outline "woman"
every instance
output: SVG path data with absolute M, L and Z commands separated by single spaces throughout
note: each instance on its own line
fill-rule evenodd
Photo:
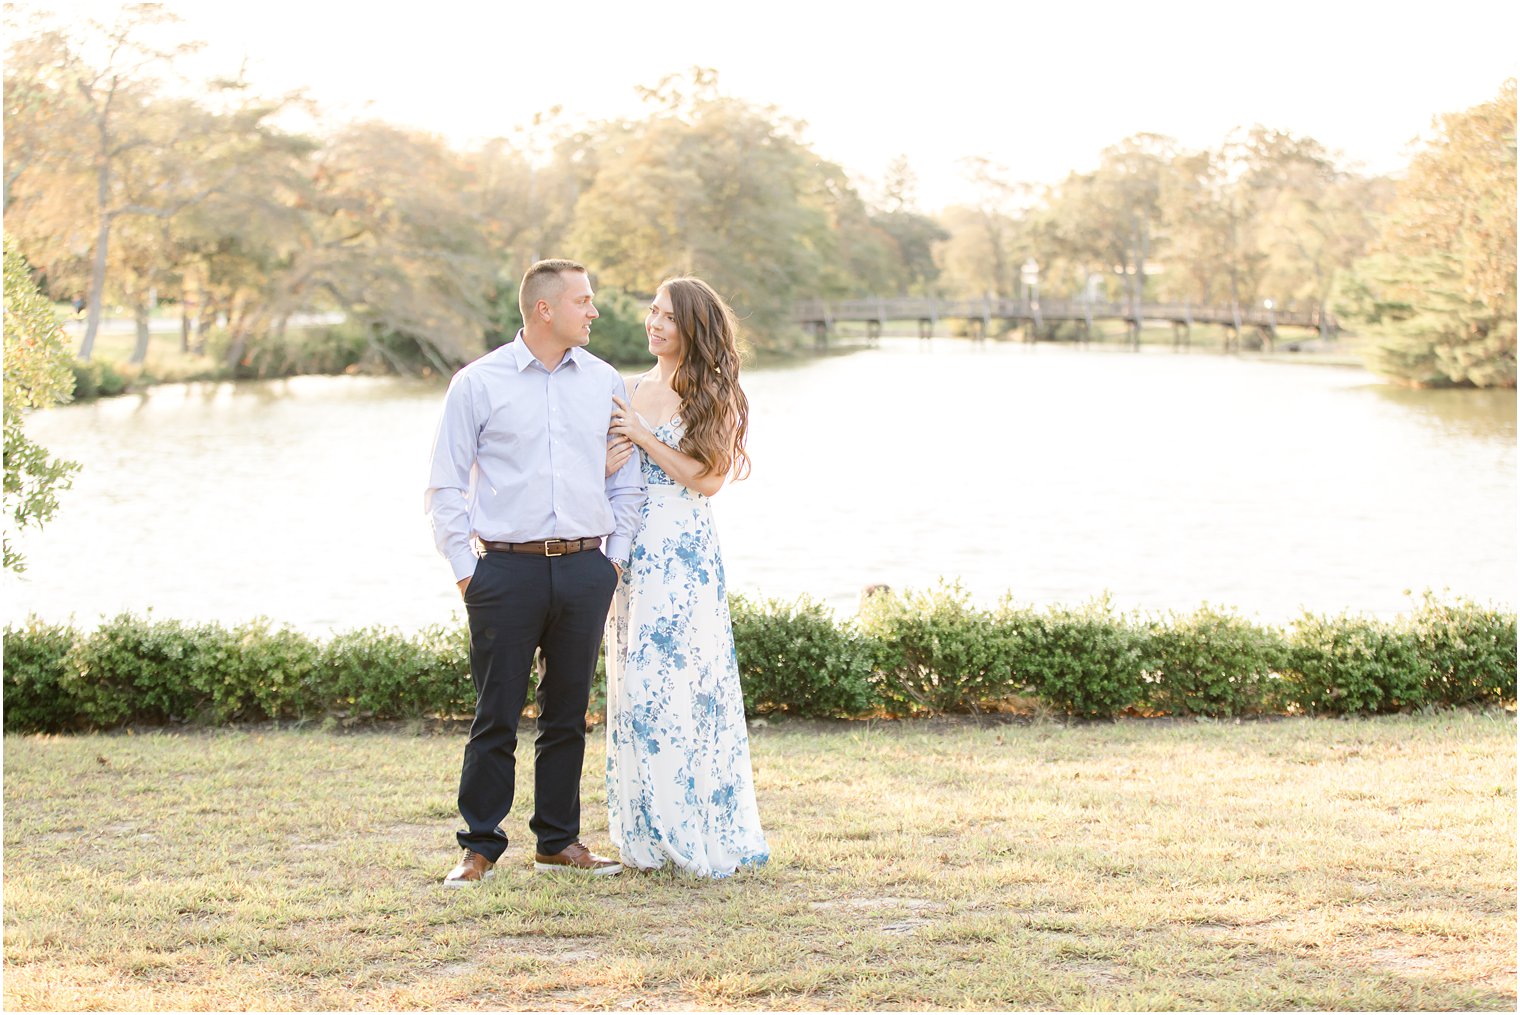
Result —
M 645 320 L 649 346 L 658 363 L 634 383 L 627 402 L 615 399 L 609 470 L 638 447 L 650 493 L 628 567 L 614 596 L 608 631 L 607 775 L 610 833 L 626 867 L 655 870 L 667 864 L 706 877 L 726 877 L 741 867 L 763 864 L 770 856 L 758 817 L 723 568 L 709 501 L 730 475 L 742 480 L 750 465 L 745 449 L 749 404 L 738 384 L 739 362 L 732 311 L 705 282 L 684 276 L 662 283 Z

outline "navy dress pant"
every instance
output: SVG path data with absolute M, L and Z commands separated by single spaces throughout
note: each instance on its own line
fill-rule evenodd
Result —
M 477 694 L 476 713 L 464 755 L 457 805 L 466 826 L 458 835 L 459 844 L 496 862 L 508 844 L 501 826 L 514 801 L 517 734 L 537 650 L 545 663 L 536 698 L 538 711 L 534 773 L 534 812 L 529 823 L 540 853 L 553 855 L 578 841 L 580 829 L 580 787 L 586 735 L 586 708 L 609 605 L 617 581 L 616 568 L 601 551 L 586 550 L 553 557 L 488 551 L 480 560 L 465 593 L 471 644 L 471 671 Z

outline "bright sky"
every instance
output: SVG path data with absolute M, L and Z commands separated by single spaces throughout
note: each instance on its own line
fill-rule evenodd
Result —
M 1370 172 L 1397 172 L 1407 161 L 1408 146 L 1438 113 L 1459 111 L 1494 97 L 1504 79 L 1517 73 L 1520 6 L 1510 0 L 1445 0 L 1437 5 L 1357 0 L 1275 0 L 1271 3 L 1089 0 L 881 2 L 664 0 L 643 4 L 589 0 L 578 4 L 320 0 L 187 0 L 166 5 L 184 18 L 186 35 L 207 42 L 206 65 L 228 72 L 246 57 L 250 81 L 269 93 L 304 86 L 336 119 L 367 116 L 438 133 L 460 145 L 513 132 L 557 104 L 572 126 L 606 117 L 641 115 L 635 88 L 697 65 L 717 68 L 721 90 L 807 122 L 806 138 L 817 153 L 842 165 L 867 193 L 895 156 L 905 154 L 920 180 L 920 205 L 930 211 L 968 195 L 960 160 L 985 155 L 1023 182 L 1050 183 L 1095 165 L 1103 148 L 1141 131 L 1170 135 L 1188 147 L 1217 146 L 1233 127 L 1260 124 L 1312 137 Z M 108 18 L 118 5 L 82 0 L 26 5 Z

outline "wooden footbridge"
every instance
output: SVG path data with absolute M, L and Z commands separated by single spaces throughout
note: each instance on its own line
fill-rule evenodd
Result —
M 798 301 L 792 318 L 815 335 L 815 345 L 826 348 L 831 332 L 839 322 L 865 322 L 868 342 L 877 341 L 886 323 L 915 321 L 920 339 L 932 338 L 943 320 L 965 321 L 972 339 L 984 339 L 993 332 L 994 321 L 1022 329 L 1027 340 L 1053 335 L 1056 324 L 1074 324 L 1076 340 L 1086 342 L 1092 337 L 1096 321 L 1123 321 L 1129 342 L 1137 347 L 1144 322 L 1164 322 L 1173 325 L 1174 346 L 1188 346 L 1193 324 L 1223 325 L 1226 351 L 1238 348 L 1242 332 L 1254 329 L 1267 351 L 1272 351 L 1279 326 L 1314 328 L 1327 337 L 1339 331 L 1335 317 L 1316 308 L 1312 309 L 1162 303 L 1101 302 L 1084 300 L 997 299 L 963 300 L 899 297 L 827 301 L 820 300 Z

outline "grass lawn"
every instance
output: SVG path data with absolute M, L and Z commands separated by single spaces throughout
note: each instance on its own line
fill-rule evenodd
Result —
M 4 739 L 4 1004 L 9 1009 L 1515 1009 L 1516 999 L 1516 727 L 1513 713 L 1456 713 L 1350 721 L 1291 719 L 1240 724 L 1144 721 L 1083 725 L 925 722 L 769 723 L 752 736 L 760 805 L 774 856 L 768 867 L 716 883 L 663 874 L 593 880 L 532 873 L 526 759 L 499 876 L 479 890 L 443 890 L 438 881 L 456 859 L 454 798 L 463 732 L 249 730 Z M 607 849 L 600 730 L 583 780 L 584 839 Z
M 145 364 L 133 367 L 128 362 L 137 341 L 131 321 L 114 318 L 106 320 L 97 335 L 91 359 L 109 363 L 133 379 L 143 375 L 155 382 L 173 382 L 217 377 L 225 366 L 218 358 L 181 352 L 179 331 L 170 332 L 154 331 L 151 336 Z M 83 318 L 70 314 L 62 315 L 66 324 L 65 347 L 76 355 L 83 335 Z

